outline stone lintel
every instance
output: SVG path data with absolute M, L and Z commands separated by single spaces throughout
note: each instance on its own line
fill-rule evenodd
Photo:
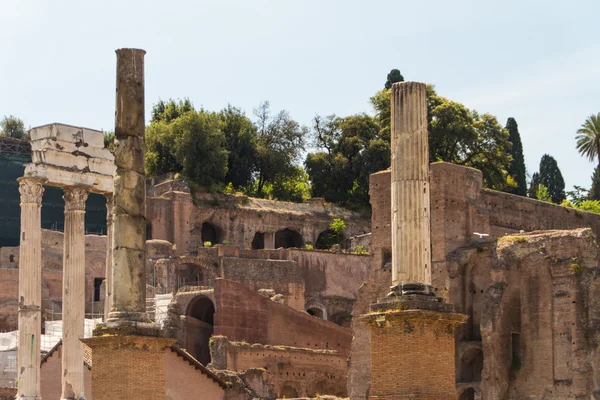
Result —
M 88 128 L 80 127 L 58 123 L 49 124 L 33 128 L 30 131 L 31 142 L 48 138 L 54 140 L 59 140 L 78 144 L 83 147 L 89 147 L 104 148 L 104 132 Z
M 25 165 L 25 169 L 24 178 L 33 178 L 45 180 L 44 185 L 63 187 L 68 186 L 79 186 L 86 187 L 90 192 L 102 194 L 108 194 L 113 192 L 113 177 L 92 172 L 83 172 L 49 165 L 29 163 Z
M 110 333 L 103 336 L 96 336 L 91 338 L 79 339 L 93 350 L 101 349 L 118 350 L 125 348 L 157 353 L 162 352 L 168 347 L 172 345 L 176 342 L 176 339 L 161 337 L 127 334 L 123 335 L 119 334 Z

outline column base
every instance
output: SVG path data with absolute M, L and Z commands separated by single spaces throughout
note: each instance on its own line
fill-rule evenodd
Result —
M 455 373 L 455 328 L 466 321 L 468 316 L 454 312 L 454 306 L 431 294 L 404 294 L 387 297 L 372 306 L 372 312 L 359 317 L 371 329 L 371 386 L 369 399 L 399 400 L 403 399 L 420 400 L 456 400 Z M 401 286 L 399 293 L 412 292 L 412 287 Z
M 97 325 L 93 332 L 93 337 L 100 337 L 109 335 L 130 336 L 157 337 L 165 337 L 164 332 L 159 325 L 151 322 L 141 322 L 125 320 L 111 320 Z
M 421 283 L 399 283 L 390 287 L 390 291 L 387 295 L 387 297 L 393 297 L 414 294 L 429 296 L 435 296 L 432 286 L 427 284 Z
M 92 378 L 92 393 L 94 400 L 134 399 L 155 400 L 165 400 L 165 350 L 176 340 L 159 337 L 124 335 L 105 335 L 81 340 L 91 348 L 93 361 Z

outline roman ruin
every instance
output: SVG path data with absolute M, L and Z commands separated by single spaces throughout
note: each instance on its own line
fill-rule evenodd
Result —
M 117 50 L 116 145 L 114 155 L 104 147 L 103 132 L 56 123 L 31 129 L 31 143 L 0 147 L 0 159 L 15 175 L 7 189 L 8 207 L 20 205 L 20 229 L 9 244 L 0 246 L 0 329 L 8 332 L 0 334 L 0 398 L 35 399 L 253 399 L 337 397 L 358 400 L 380 398 L 452 399 L 597 398 L 600 392 L 600 305 L 596 294 L 600 286 L 596 237 L 600 231 L 600 216 L 484 188 L 480 170 L 428 160 L 425 84 L 413 82 L 396 83 L 392 90 L 392 168 L 370 175 L 371 219 L 316 198 L 300 204 L 206 192 L 170 175 L 146 180 L 144 165 L 144 50 L 122 49 Z M 338 250 L 320 247 L 334 217 L 346 221 L 345 240 Z M 352 251 L 361 245 L 369 254 Z M 48 197 L 56 189 L 62 196 Z

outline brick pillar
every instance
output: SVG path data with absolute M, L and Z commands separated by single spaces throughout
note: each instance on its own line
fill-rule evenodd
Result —
M 63 268 L 63 303 L 62 307 L 63 335 L 63 347 L 61 361 L 61 400 L 79 400 L 84 398 L 84 350 L 83 345 L 80 341 L 84 336 L 85 300 L 85 205 L 89 192 L 81 186 L 64 187 L 65 210 Z
M 41 400 L 40 390 L 41 300 L 42 267 L 41 254 L 41 207 L 44 180 L 32 178 L 18 178 L 19 190 L 21 197 L 20 243 L 19 254 L 19 280 L 18 317 L 19 339 L 17 368 L 18 386 L 16 400 Z
M 93 364 L 92 373 L 92 392 L 94 400 L 136 399 L 151 400 L 165 400 L 165 349 L 176 341 L 175 340 L 158 337 L 134 336 L 125 336 L 117 335 L 91 338 L 82 340 L 92 349 Z
M 465 315 L 453 313 L 451 305 L 424 299 L 424 295 L 403 296 L 403 300 L 387 310 L 385 305 L 379 305 L 382 309 L 362 317 L 371 329 L 371 383 L 369 399 L 402 400 L 457 400 L 455 369 L 455 327 L 468 319 Z M 420 306 L 433 309 L 416 309 Z M 403 306 L 409 309 L 402 310 Z

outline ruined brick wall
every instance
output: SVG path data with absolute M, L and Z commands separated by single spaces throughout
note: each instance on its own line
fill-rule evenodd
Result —
M 352 334 L 350 329 L 341 327 L 333 323 L 311 316 L 304 312 L 297 311 L 285 305 L 277 303 L 252 291 L 240 283 L 219 278 L 215 283 L 215 315 L 214 334 L 226 336 L 229 340 L 274 345 L 279 345 L 317 349 L 335 350 L 345 354 L 349 353 Z
M 372 351 L 371 376 L 371 386 L 368 399 L 382 399 L 403 400 L 407 399 L 448 400 L 457 398 L 455 386 L 455 372 L 453 363 L 445 360 L 454 360 L 455 348 L 453 329 L 449 329 L 447 323 L 426 315 L 422 317 L 413 317 L 406 319 L 401 317 L 397 320 L 388 316 L 386 325 L 381 327 L 373 322 L 371 328 L 371 347 Z M 415 315 L 420 312 L 414 311 Z
M 149 195 L 147 209 L 147 217 L 152 238 L 166 240 L 175 244 L 177 256 L 198 250 L 203 244 L 201 237 L 201 228 L 203 223 L 209 223 L 216 229 L 217 237 L 216 243 L 226 242 L 244 249 L 252 248 L 252 242 L 257 232 L 275 232 L 286 228 L 299 232 L 302 236 L 304 243 L 315 243 L 319 234 L 328 229 L 331 220 L 337 217 L 345 220 L 347 227 L 346 232 L 347 236 L 364 234 L 370 231 L 369 221 L 350 211 L 325 203 L 317 198 L 305 203 L 292 203 L 250 198 L 244 196 L 218 195 L 196 191 L 192 197 L 187 186 L 175 184 L 181 181 L 170 181 L 148 188 Z
M 216 368 L 240 372 L 255 368 L 265 369 L 267 383 L 272 385 L 278 398 L 287 397 L 315 397 L 319 395 L 331 395 L 341 397 L 346 397 L 346 383 L 347 367 L 346 356 L 335 351 L 276 346 L 267 346 L 236 342 L 232 342 L 223 337 L 214 337 L 211 346 L 211 351 L 213 362 Z
M 485 357 L 482 388 L 486 398 L 503 399 L 540 398 L 555 400 L 569 398 L 592 398 L 600 393 L 600 385 L 597 379 L 600 374 L 600 300 L 597 295 L 600 288 L 600 269 L 598 265 L 598 248 L 590 228 L 571 231 L 553 231 L 506 237 L 499 240 L 497 247 L 497 257 L 493 265 L 491 282 L 486 296 L 481 327 L 483 351 Z

